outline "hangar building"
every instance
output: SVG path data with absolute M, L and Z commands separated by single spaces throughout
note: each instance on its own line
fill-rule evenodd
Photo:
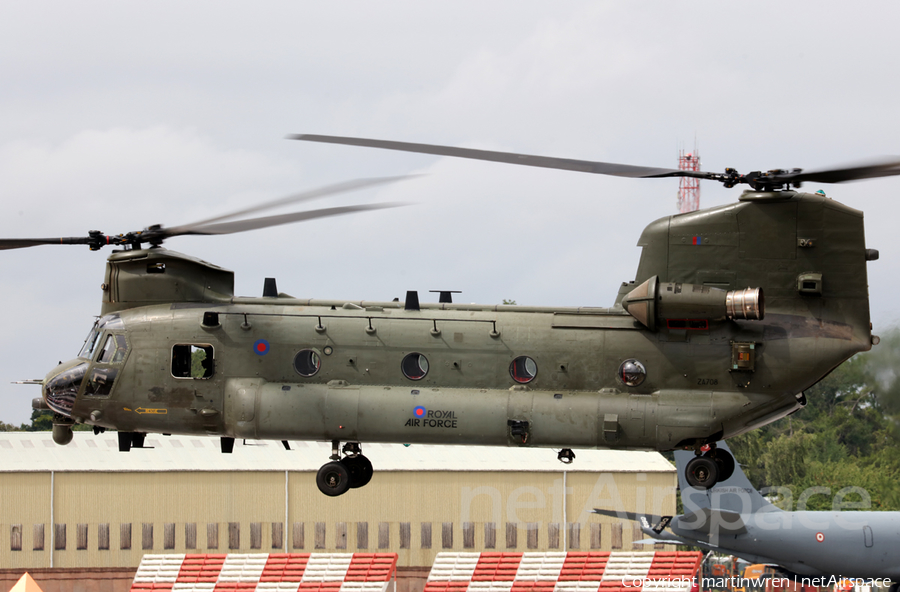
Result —
M 633 542 L 644 537 L 633 523 L 591 514 L 595 506 L 670 515 L 675 513 L 676 470 L 658 453 L 576 449 L 577 459 L 570 466 L 559 462 L 554 451 L 546 449 L 363 444 L 363 451 L 376 467 L 371 484 L 333 499 L 321 494 L 315 484 L 315 473 L 330 455 L 330 443 L 292 442 L 290 451 L 277 442 L 237 441 L 232 454 L 222 454 L 218 438 L 148 435 L 144 448 L 119 453 L 116 433 L 77 432 L 68 447 L 54 444 L 50 432 L 0 433 L 0 565 L 4 568 L 137 568 L 144 553 L 200 553 L 393 552 L 399 555 L 398 567 L 429 567 L 439 551 L 547 551 L 647 549 Z

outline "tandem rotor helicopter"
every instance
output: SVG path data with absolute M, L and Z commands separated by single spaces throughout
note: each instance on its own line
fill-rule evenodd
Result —
M 575 448 L 694 450 L 684 476 L 695 487 L 708 488 L 732 475 L 735 459 L 714 443 L 782 418 L 806 405 L 804 392 L 843 361 L 877 343 L 870 325 L 866 262 L 879 256 L 865 245 L 863 213 L 820 195 L 792 191 L 804 182 L 833 183 L 900 174 L 900 160 L 824 170 L 706 173 L 357 138 L 298 134 L 291 139 L 398 150 L 635 178 L 687 176 L 750 187 L 733 204 L 667 217 L 648 224 L 638 242 L 642 252 L 635 280 L 623 283 L 611 308 L 568 308 L 458 304 L 445 292 L 437 304 L 420 303 L 417 292 L 408 292 L 405 301 L 383 302 L 297 299 L 278 292 L 274 279 L 266 279 L 262 298 L 235 297 L 233 272 L 162 247 L 164 241 L 181 235 L 226 234 L 398 204 L 377 204 L 331 208 L 239 220 L 263 209 L 395 180 L 371 178 L 332 186 L 184 226 L 153 227 L 112 237 L 93 230 L 85 237 L 0 240 L 0 250 L 61 243 L 119 247 L 108 258 L 102 289 L 101 315 L 75 358 L 49 371 L 32 406 L 53 411 L 53 439 L 67 445 L 76 422 L 118 431 L 120 451 L 142 446 L 147 433 L 205 434 L 220 437 L 222 452 L 231 453 L 235 438 L 331 441 L 333 454 L 316 475 L 320 491 L 332 497 L 369 483 L 374 468 L 361 449 L 366 442 L 515 446 L 557 449 L 560 461 L 573 462 Z

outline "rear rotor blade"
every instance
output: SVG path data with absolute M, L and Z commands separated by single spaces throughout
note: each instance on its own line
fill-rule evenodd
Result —
M 306 134 L 288 135 L 289 139 L 395 150 L 444 156 L 449 156 L 537 167 L 566 170 L 631 178 L 690 177 L 716 179 L 719 175 L 697 171 L 685 171 L 674 169 L 638 166 L 603 162 L 540 156 L 436 145 L 360 138 Z
M 725 174 L 662 168 L 648 167 L 602 162 L 529 155 L 435 145 L 361 138 L 308 134 L 288 135 L 288 139 L 385 149 L 498 162 L 632 178 L 686 177 L 720 181 L 729 187 L 739 184 L 748 184 L 758 190 L 776 190 L 789 185 L 798 186 L 805 182 L 833 183 L 900 175 L 900 159 L 895 157 L 853 165 L 804 172 L 800 169 L 771 171 L 764 173 L 757 172 L 742 176 L 733 169 L 726 169 Z
M 176 234 L 167 234 L 167 237 L 183 235 L 221 235 L 242 232 L 314 219 L 348 214 L 363 211 L 392 208 L 407 205 L 403 203 L 376 203 L 318 209 L 272 216 L 192 227 Z
M 900 175 L 900 160 L 896 157 L 890 157 L 879 160 L 875 160 L 854 165 L 848 165 L 834 168 L 799 172 L 795 174 L 786 172 L 785 176 L 792 183 L 812 182 L 825 183 L 838 183 L 850 181 Z

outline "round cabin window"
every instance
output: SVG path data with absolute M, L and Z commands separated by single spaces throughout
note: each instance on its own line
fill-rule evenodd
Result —
M 321 360 L 318 354 L 314 351 L 310 349 L 305 349 L 297 353 L 294 359 L 294 368 L 299 375 L 306 377 L 310 377 L 314 375 L 319 371 L 321 364 Z
M 512 378 L 518 383 L 523 384 L 531 382 L 536 377 L 537 371 L 537 366 L 533 358 L 526 356 L 519 356 L 512 361 L 509 371 Z
M 429 368 L 429 364 L 427 359 L 424 355 L 417 353 L 410 353 L 403 358 L 401 365 L 401 369 L 404 375 L 411 380 L 419 380 L 425 377 Z
M 633 359 L 627 359 L 619 367 L 617 376 L 620 381 L 627 386 L 632 387 L 636 387 L 643 383 L 646 377 L 646 370 L 643 364 L 637 360 Z

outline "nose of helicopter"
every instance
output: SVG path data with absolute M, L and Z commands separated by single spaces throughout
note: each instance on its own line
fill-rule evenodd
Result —
M 84 360 L 76 359 L 59 365 L 47 374 L 44 380 L 43 391 L 43 398 L 47 407 L 55 413 L 66 417 L 70 417 L 79 391 L 86 373 L 88 365 Z

